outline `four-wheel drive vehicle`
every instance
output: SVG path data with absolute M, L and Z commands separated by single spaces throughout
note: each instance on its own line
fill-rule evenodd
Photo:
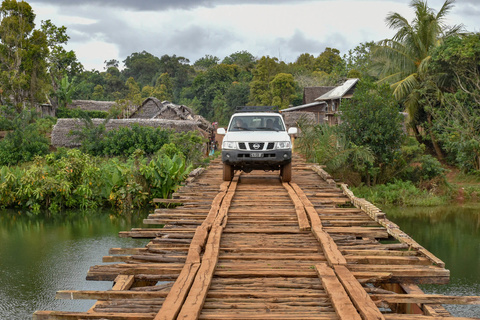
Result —
M 222 146 L 223 178 L 226 181 L 231 180 L 234 174 L 234 170 L 241 170 L 248 173 L 254 170 L 279 170 L 283 181 L 288 183 L 291 179 L 291 173 L 292 147 L 290 135 L 297 133 L 297 128 L 289 128 L 288 133 L 281 114 L 272 112 L 246 112 L 233 114 L 226 131 L 222 128 L 217 129 L 217 134 L 224 135 Z

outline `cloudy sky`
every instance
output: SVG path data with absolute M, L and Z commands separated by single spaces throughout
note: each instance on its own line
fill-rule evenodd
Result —
M 115 59 L 121 62 L 132 53 L 146 51 L 158 57 L 166 54 L 186 57 L 193 64 L 196 60 L 207 55 L 217 56 L 221 59 L 233 53 L 245 50 L 257 57 L 266 56 L 275 57 L 287 62 L 293 62 L 302 52 L 317 56 L 328 47 L 340 49 L 342 55 L 362 42 L 375 41 L 391 37 L 395 32 L 386 27 L 385 18 L 389 12 L 398 12 L 411 21 L 413 17 L 413 10 L 409 5 L 411 0 L 338 0 L 334 1 L 322 0 L 66 0 L 27 0 L 37 15 L 36 23 L 49 19 L 57 26 L 65 26 L 70 37 L 67 49 L 75 51 L 79 60 L 88 69 L 103 70 L 105 60 Z M 457 0 L 454 8 L 448 16 L 447 25 L 463 24 L 468 31 L 480 32 L 480 0 Z M 428 0 L 429 7 L 439 10 L 445 0 Z

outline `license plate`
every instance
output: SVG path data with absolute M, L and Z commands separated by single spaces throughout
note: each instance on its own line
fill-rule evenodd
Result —
M 253 158 L 258 158 L 263 157 L 263 153 L 252 153 L 249 155 Z

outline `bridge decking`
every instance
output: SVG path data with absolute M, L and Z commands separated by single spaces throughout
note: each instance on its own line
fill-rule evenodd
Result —
M 152 238 L 145 248 L 112 248 L 103 261 L 113 263 L 91 267 L 86 279 L 115 281 L 111 291 L 59 291 L 56 298 L 71 299 L 97 299 L 97 303 L 86 312 L 38 311 L 33 315 L 35 319 L 326 319 L 463 319 L 451 317 L 439 303 L 480 304 L 480 297 L 456 297 L 424 294 L 415 284 L 430 283 L 448 283 L 449 272 L 441 261 L 405 234 L 378 209 L 362 199 L 357 199 L 343 184 L 340 189 L 325 171 L 295 158 L 292 183 L 281 183 L 276 174 L 270 173 L 236 175 L 232 182 L 221 182 L 221 162 L 215 161 L 196 179 L 180 189 L 174 196 L 183 205 L 174 209 L 157 209 L 144 222 L 153 227 L 133 229 L 119 234 L 124 237 Z

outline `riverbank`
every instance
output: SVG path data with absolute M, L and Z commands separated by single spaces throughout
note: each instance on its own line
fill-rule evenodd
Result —
M 355 187 L 350 187 L 357 197 L 364 198 L 378 206 L 394 206 L 392 205 L 407 207 L 429 207 L 433 206 L 462 204 L 466 203 L 475 204 L 480 204 L 480 176 L 474 175 L 468 175 L 455 168 L 451 167 L 447 169 L 447 173 L 442 177 L 415 184 L 410 181 L 405 181 L 397 180 L 391 183 L 373 186 L 369 187 L 365 186 Z

